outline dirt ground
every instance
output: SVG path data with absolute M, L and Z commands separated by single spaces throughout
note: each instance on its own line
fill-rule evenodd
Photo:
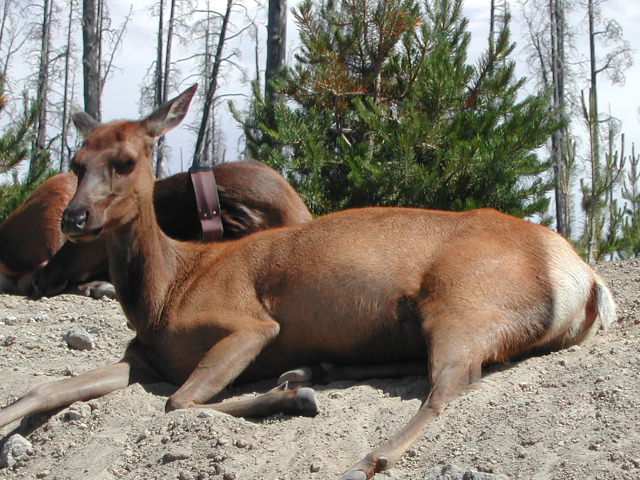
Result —
M 0 435 L 5 441 L 14 430 L 21 433 L 32 443 L 32 452 L 10 467 L 0 469 L 0 479 L 55 479 L 306 480 L 336 480 L 344 470 L 408 421 L 428 391 L 425 376 L 400 379 L 374 379 L 362 382 L 337 382 L 316 388 L 321 410 L 316 418 L 302 418 L 279 415 L 256 421 L 233 418 L 215 412 L 189 410 L 164 414 L 164 404 L 173 387 L 167 384 L 137 385 L 84 404 L 79 403 L 50 415 L 39 415 L 3 428 Z M 640 261 L 601 263 L 597 268 L 607 280 L 619 306 L 618 320 L 606 334 L 597 336 L 583 346 L 490 369 L 479 388 L 452 403 L 399 463 L 376 479 L 423 480 L 434 467 L 449 463 L 478 471 L 504 475 L 511 479 L 640 480 L 640 295 Z M 35 301 L 3 294 L 0 298 L 0 404 L 8 404 L 34 386 L 60 379 L 118 360 L 132 334 L 116 301 L 63 296 Z M 95 349 L 84 351 L 70 350 L 62 336 L 81 324 L 95 340 Z M 230 391 L 231 395 L 253 395 L 273 387 L 276 379 Z

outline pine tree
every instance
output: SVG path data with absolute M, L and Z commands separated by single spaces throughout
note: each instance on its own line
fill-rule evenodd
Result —
M 545 212 L 548 202 L 544 195 L 551 186 L 540 176 L 551 166 L 537 157 L 535 151 L 557 127 L 547 97 L 541 94 L 518 98 L 524 80 L 515 78 L 507 16 L 483 58 L 475 66 L 468 63 L 467 52 L 470 39 L 460 0 L 429 0 L 420 4 L 415 0 L 343 0 L 337 8 L 332 1 L 316 6 L 312 0 L 305 0 L 294 12 L 303 45 L 294 65 L 275 86 L 287 99 L 275 109 L 275 124 L 268 121 L 266 103 L 256 88 L 250 112 L 243 120 L 249 154 L 279 169 L 295 186 L 316 214 L 343 208 L 371 205 L 398 205 L 460 210 L 488 205 L 523 217 Z
M 0 174 L 13 174 L 13 182 L 0 184 L 0 223 L 28 198 L 35 188 L 51 174 L 48 169 L 48 152 L 44 151 L 37 154 L 32 154 L 32 143 L 36 135 L 35 128 L 38 116 L 39 106 L 28 98 L 25 93 L 23 100 L 23 106 L 19 116 L 13 118 L 0 135 Z M 30 158 L 31 175 L 27 175 L 23 180 L 18 180 L 17 167 Z M 4 111 L 6 104 L 3 88 L 3 75 L 0 74 L 0 114 Z
M 628 170 L 623 183 L 622 196 L 625 201 L 624 212 L 625 216 L 622 227 L 623 237 L 623 244 L 622 248 L 618 253 L 624 258 L 640 256 L 640 154 L 636 154 L 634 144 L 632 144 Z

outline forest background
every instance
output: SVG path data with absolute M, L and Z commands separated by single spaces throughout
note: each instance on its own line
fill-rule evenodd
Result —
M 640 14 L 640 5 L 622 0 L 307 0 L 302 2 L 237 0 L 123 2 L 112 0 L 6 0 L 1 4 L 0 63 L 3 93 L 0 116 L 5 134 L 0 140 L 0 155 L 5 173 L 0 216 L 6 217 L 47 174 L 65 170 L 79 139 L 69 125 L 72 108 L 82 108 L 98 119 L 137 118 L 193 83 L 201 83 L 199 103 L 192 110 L 186 127 L 159 143 L 155 166 L 157 177 L 179 172 L 194 164 L 209 164 L 251 156 L 279 169 L 294 185 L 316 214 L 363 205 L 400 205 L 462 210 L 486 205 L 547 224 L 569 237 L 588 260 L 637 256 L 640 251 L 640 160 L 635 151 L 639 114 L 637 53 L 632 47 Z

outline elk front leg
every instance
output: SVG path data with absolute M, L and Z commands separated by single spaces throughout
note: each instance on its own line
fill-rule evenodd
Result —
M 108 393 L 123 388 L 144 378 L 148 378 L 151 372 L 142 358 L 134 342 L 127 350 L 125 357 L 119 362 L 111 365 L 95 369 L 74 377 L 39 386 L 33 389 L 20 399 L 0 411 L 0 428 L 14 421 L 35 413 L 45 412 L 57 408 L 67 406 L 77 401 L 85 401 L 103 396 Z
M 242 400 L 229 400 L 219 403 L 196 405 L 196 407 L 213 409 L 237 417 L 243 417 L 260 418 L 279 413 L 304 416 L 316 416 L 319 410 L 317 399 L 313 389 L 306 387 L 289 388 L 288 383 L 286 382 L 266 393 L 250 399 Z
M 167 401 L 166 410 L 170 411 L 183 408 L 209 408 L 240 417 L 263 417 L 279 412 L 306 415 L 316 415 L 318 407 L 313 390 L 306 388 L 289 389 L 286 383 L 265 394 L 250 400 L 230 401 L 219 403 L 206 403 L 238 377 L 246 368 L 277 335 L 280 327 L 273 319 L 255 324 L 253 329 L 247 329 L 233 332 L 213 346 L 205 355 L 183 385 Z

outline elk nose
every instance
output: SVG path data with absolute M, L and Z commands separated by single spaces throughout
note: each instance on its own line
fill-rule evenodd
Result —
M 84 205 L 77 204 L 75 205 L 70 205 L 64 212 L 62 217 L 61 226 L 62 232 L 66 234 L 67 233 L 80 232 L 84 231 L 87 225 L 88 213 Z

